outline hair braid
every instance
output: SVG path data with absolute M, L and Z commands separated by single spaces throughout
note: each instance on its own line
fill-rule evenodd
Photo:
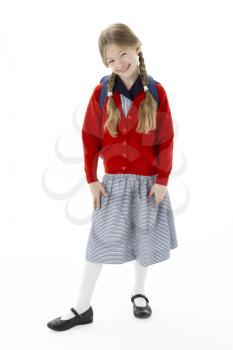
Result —
M 145 90 L 145 98 L 142 102 L 139 107 L 138 114 L 138 122 L 137 131 L 141 133 L 146 132 L 144 133 L 148 133 L 151 129 L 156 129 L 156 118 L 157 104 L 154 99 L 149 90 Z M 144 59 L 142 51 L 140 50 L 138 54 L 139 58 L 139 67 L 140 75 L 142 82 L 143 86 L 147 86 L 148 84 L 148 77 Z
M 143 86 L 147 86 L 148 84 L 147 72 L 146 69 L 143 55 L 142 51 L 139 51 L 138 55 L 139 57 L 139 67 L 141 79 L 142 80 Z
M 117 125 L 120 119 L 121 119 L 121 115 L 120 112 L 115 103 L 113 96 L 108 96 L 107 109 L 107 113 L 112 117 L 107 118 L 106 122 L 104 125 L 104 129 L 108 128 L 109 131 L 113 137 L 116 137 L 117 135 Z M 113 72 L 110 76 L 107 86 L 107 93 L 113 91 L 113 86 L 114 88 L 116 78 L 116 74 L 114 73 Z

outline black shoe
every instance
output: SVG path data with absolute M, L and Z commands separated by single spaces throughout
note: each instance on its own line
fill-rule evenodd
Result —
M 149 303 L 149 301 L 147 297 L 145 295 L 141 294 L 135 294 L 137 295 L 132 295 L 131 300 L 133 303 L 133 308 L 134 316 L 140 318 L 147 318 L 151 316 L 152 312 L 151 308 L 148 303 Z M 146 301 L 146 306 L 142 307 L 136 305 L 134 301 L 135 297 L 136 298 L 139 297 L 143 297 Z
M 62 320 L 61 318 L 62 316 L 56 318 L 48 322 L 47 325 L 50 328 L 57 331 L 62 331 L 67 330 L 77 325 L 87 324 L 93 322 L 93 310 L 91 306 L 86 311 L 80 314 L 73 308 L 70 309 L 75 315 L 76 316 L 67 320 Z

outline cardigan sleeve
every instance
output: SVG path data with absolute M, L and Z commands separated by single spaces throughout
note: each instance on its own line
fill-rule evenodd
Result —
M 99 104 L 99 98 L 102 84 L 98 84 L 94 89 L 90 98 L 86 111 L 84 118 L 82 129 L 82 137 L 84 160 L 84 168 L 86 176 L 87 183 L 98 181 L 97 174 L 97 168 L 98 164 L 99 152 L 102 147 L 101 132 L 101 122 L 102 112 L 101 108 Z
M 157 176 L 155 180 L 155 183 L 163 185 L 167 185 L 172 168 L 173 156 L 174 131 L 172 117 L 168 99 L 166 92 L 163 86 L 159 83 L 157 83 L 158 94 L 159 98 L 159 106 L 157 112 L 157 127 L 155 131 L 156 135 L 156 140 L 155 144 L 157 161 Z

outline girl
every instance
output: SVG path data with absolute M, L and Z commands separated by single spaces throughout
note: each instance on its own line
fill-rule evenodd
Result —
M 91 191 L 93 199 L 92 223 L 86 250 L 86 258 L 81 287 L 76 305 L 66 314 L 51 321 L 46 325 L 54 330 L 66 330 L 76 325 L 85 324 L 93 322 L 93 310 L 90 304 L 95 285 L 102 268 L 103 264 L 121 264 L 135 259 L 135 283 L 131 297 L 133 305 L 133 313 L 135 317 L 143 318 L 151 316 L 152 311 L 145 293 L 145 284 L 148 266 L 165 260 L 170 257 L 170 250 L 178 247 L 174 218 L 167 185 L 172 166 L 174 132 L 170 108 L 165 90 L 161 84 L 155 81 L 158 97 L 157 102 L 148 88 L 148 77 L 139 39 L 127 25 L 115 22 L 102 31 L 99 38 L 99 50 L 104 65 L 112 70 L 107 85 L 107 95 L 102 109 L 100 103 L 100 98 L 103 85 L 102 81 L 95 87 L 89 102 L 85 115 L 82 132 L 86 179 Z M 101 183 L 97 177 L 97 167 L 99 155 L 103 158 L 105 172 Z

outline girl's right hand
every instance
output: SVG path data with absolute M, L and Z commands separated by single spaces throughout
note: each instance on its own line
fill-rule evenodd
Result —
M 90 183 L 89 184 L 93 199 L 93 208 L 96 209 L 97 207 L 100 208 L 100 205 L 101 195 L 108 195 L 108 194 L 105 189 L 102 183 L 98 181 Z

